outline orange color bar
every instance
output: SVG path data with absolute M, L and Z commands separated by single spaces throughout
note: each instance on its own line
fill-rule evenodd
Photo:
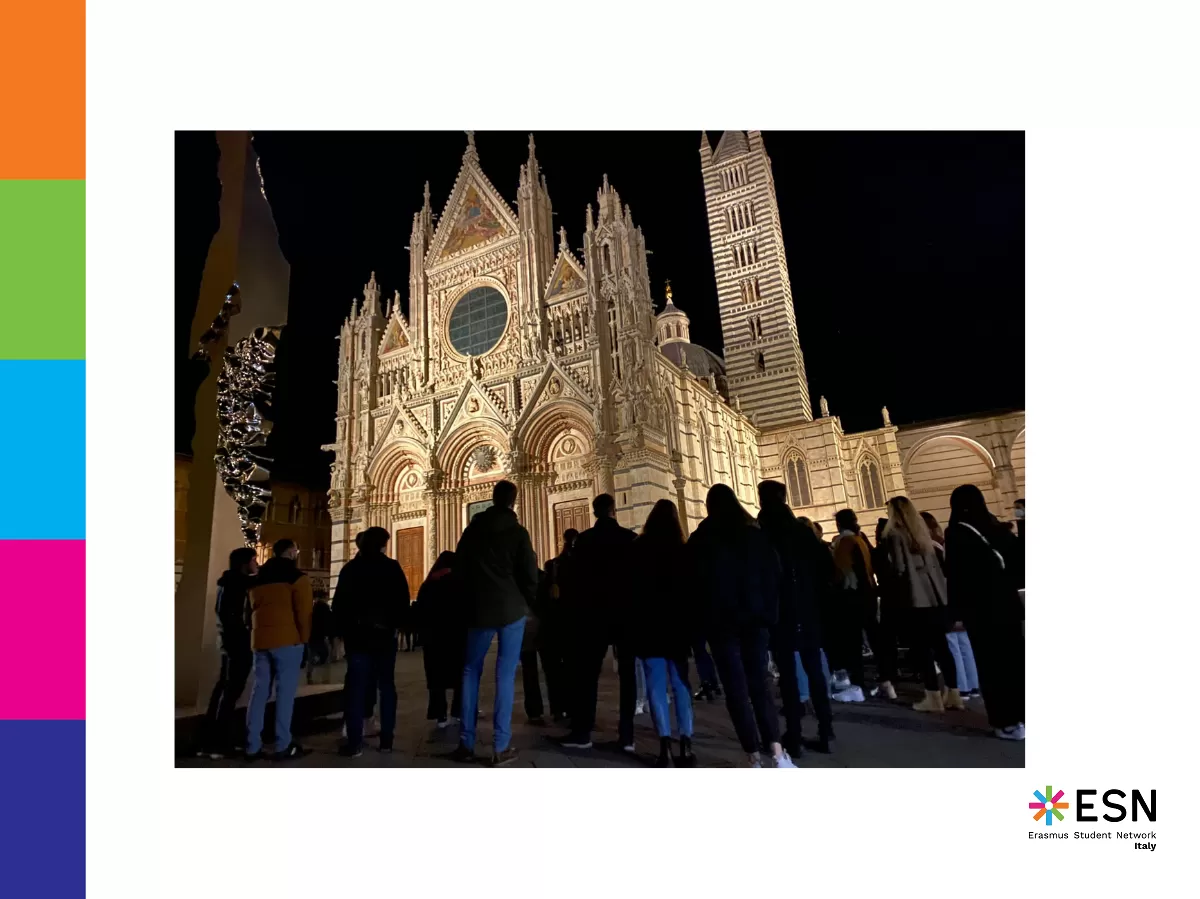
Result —
M 15 0 L 0 3 L 0 179 L 83 179 L 85 175 L 85 0 Z

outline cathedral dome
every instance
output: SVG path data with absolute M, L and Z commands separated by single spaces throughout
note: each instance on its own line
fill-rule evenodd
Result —
M 691 373 L 702 379 L 715 378 L 718 390 L 722 395 L 727 396 L 727 384 L 724 361 L 721 356 L 704 347 L 690 342 L 690 322 L 687 314 L 673 303 L 671 289 L 668 282 L 666 289 L 667 302 L 664 309 L 656 315 L 656 341 L 662 354 L 678 366 L 687 368 Z
M 689 320 L 687 314 L 673 304 L 671 288 L 668 281 L 666 288 L 666 295 L 667 301 L 663 310 L 656 315 L 656 340 L 660 347 L 666 347 L 670 342 L 683 341 L 690 341 Z

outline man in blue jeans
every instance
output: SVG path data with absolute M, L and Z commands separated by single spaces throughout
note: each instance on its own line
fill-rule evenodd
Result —
M 519 523 L 513 510 L 518 488 L 511 482 L 501 481 L 493 488 L 492 507 L 476 515 L 464 531 L 456 550 L 455 576 L 459 579 L 467 614 L 467 631 L 461 700 L 462 704 L 462 730 L 460 744 L 449 758 L 463 762 L 474 761 L 479 690 L 484 660 L 492 642 L 497 636 L 496 685 L 491 763 L 494 767 L 515 761 L 518 752 L 510 746 L 516 670 L 522 646 L 526 613 L 535 600 L 538 579 L 536 559 L 527 530 Z
M 297 566 L 298 548 L 294 541 L 285 538 L 275 542 L 273 558 L 263 565 L 250 592 L 251 643 L 254 654 L 254 680 L 247 715 L 246 760 L 255 761 L 263 757 L 262 733 L 271 685 L 275 683 L 276 701 L 275 730 L 276 734 L 274 759 L 281 760 L 296 758 L 308 752 L 291 738 L 291 722 L 305 645 L 310 639 L 313 604 L 311 581 Z

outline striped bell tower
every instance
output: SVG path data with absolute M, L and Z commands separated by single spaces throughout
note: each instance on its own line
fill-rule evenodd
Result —
M 770 163 L 759 132 L 726 131 L 714 151 L 703 133 L 700 149 L 729 389 L 760 429 L 813 420 L 802 351 L 799 344 L 793 300 Z

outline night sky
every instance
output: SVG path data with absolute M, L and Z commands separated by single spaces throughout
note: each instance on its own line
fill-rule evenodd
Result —
M 1024 133 L 891 133 L 763 132 L 772 166 L 813 407 L 823 394 L 848 431 L 878 427 L 885 403 L 895 424 L 1024 406 Z M 276 426 L 271 436 L 275 477 L 326 486 L 331 458 L 318 447 L 333 440 L 338 329 L 373 269 L 387 298 L 397 288 L 407 304 L 408 237 L 428 179 L 435 213 L 443 211 L 467 141 L 462 132 L 258 132 L 254 140 L 291 275 L 288 325 L 280 352 Z M 555 227 L 566 227 L 572 248 L 581 247 L 586 211 L 606 173 L 647 238 L 652 293 L 661 308 L 664 279 L 670 279 L 676 304 L 690 315 L 693 342 L 721 351 L 721 337 L 696 132 L 537 132 L 537 153 L 555 210 Z M 189 334 L 208 245 L 218 225 L 217 149 L 212 132 L 176 135 L 176 451 L 189 452 L 193 426 L 187 368 Z M 483 171 L 514 206 L 520 165 L 527 157 L 527 132 L 475 134 Z M 721 131 L 708 131 L 714 148 Z

